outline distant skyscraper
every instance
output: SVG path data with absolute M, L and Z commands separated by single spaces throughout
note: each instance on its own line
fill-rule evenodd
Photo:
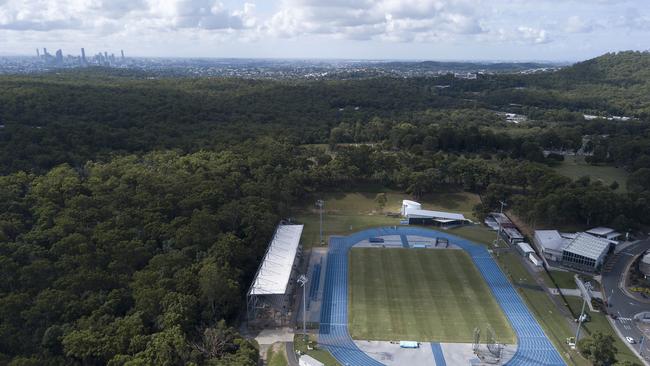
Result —
M 85 49 L 83 48 L 81 48 L 81 63 L 85 65 L 86 64 L 86 60 Z
M 38 48 L 36 48 L 37 56 L 37 58 L 40 58 L 40 52 Z
M 62 50 L 60 49 L 56 51 L 56 62 L 60 64 L 64 63 L 63 62 L 63 57 Z
M 47 49 L 44 47 L 43 50 L 43 55 L 46 56 L 48 55 Z
M 121 50 L 121 58 L 123 62 L 125 58 L 124 52 L 125 51 Z

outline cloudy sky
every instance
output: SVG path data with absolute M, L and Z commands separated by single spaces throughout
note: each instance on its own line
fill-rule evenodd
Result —
M 240 0 L 0 0 L 0 54 L 33 54 L 36 48 L 63 49 L 64 54 L 78 54 L 81 46 L 90 54 L 105 50 L 117 53 L 121 49 L 131 56 L 231 57 L 380 59 L 491 60 L 546 60 L 571 61 L 589 58 L 610 51 L 633 49 L 640 50 L 650 49 L 650 0 Z

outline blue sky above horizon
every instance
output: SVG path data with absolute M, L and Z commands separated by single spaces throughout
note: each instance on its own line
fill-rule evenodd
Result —
M 577 61 L 613 51 L 650 49 L 650 0 L 375 0 L 242 0 L 0 0 L 0 54 L 32 55 L 37 48 L 47 47 L 51 52 L 60 48 L 67 54 L 78 54 L 81 46 L 89 55 L 103 50 L 118 53 L 120 49 L 133 56 L 301 58 L 450 60 L 526 60 Z

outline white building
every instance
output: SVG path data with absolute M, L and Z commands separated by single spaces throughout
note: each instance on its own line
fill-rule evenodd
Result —
M 420 203 L 407 200 L 403 200 L 401 212 L 409 224 L 422 225 L 438 225 L 442 226 L 453 225 L 459 225 L 471 222 L 461 214 L 429 210 L 423 210 Z
M 543 256 L 548 260 L 555 261 L 560 261 L 562 258 L 563 250 L 568 243 L 567 239 L 562 236 L 557 230 L 536 230 L 534 236 L 535 242 L 541 251 Z
M 543 265 L 543 261 L 534 253 L 529 253 L 528 258 L 533 265 L 537 267 L 542 267 Z
M 528 253 L 535 253 L 535 252 L 531 246 L 528 243 L 522 242 L 516 244 L 516 248 L 521 255 L 525 257 L 526 257 L 530 254 Z
M 592 271 L 598 270 L 603 263 L 604 259 L 607 254 L 610 247 L 610 242 L 606 239 L 596 237 L 586 233 L 578 233 L 574 239 L 570 241 L 568 245 L 563 249 L 562 260 L 562 265 L 569 267 L 573 267 L 581 270 Z
M 613 244 L 617 244 L 617 241 L 621 235 L 621 234 L 615 231 L 614 229 L 605 227 L 597 227 L 586 231 L 586 233 L 590 234 L 597 237 L 602 238 L 609 240 L 613 242 Z
M 417 202 L 409 200 L 403 200 L 402 203 L 401 210 L 401 214 L 403 217 L 407 217 L 409 209 L 410 210 L 421 210 L 422 208 L 421 204 Z

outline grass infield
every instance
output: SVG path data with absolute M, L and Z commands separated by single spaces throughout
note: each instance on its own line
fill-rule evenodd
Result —
M 349 332 L 354 339 L 377 340 L 404 340 L 471 343 L 475 327 L 479 327 L 484 337 L 488 324 L 492 327 L 499 343 L 515 343 L 514 333 L 487 285 L 467 254 L 461 250 L 354 248 L 350 253 L 349 290 Z

